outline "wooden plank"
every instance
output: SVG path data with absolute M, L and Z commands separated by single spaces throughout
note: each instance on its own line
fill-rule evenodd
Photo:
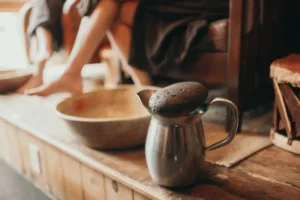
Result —
M 242 31 L 243 25 L 243 19 L 244 21 L 243 12 L 244 0 L 230 0 L 230 10 L 229 33 L 229 44 L 228 49 L 229 53 L 227 72 L 227 79 L 228 89 L 229 95 L 234 102 L 239 105 L 239 94 L 240 76 L 241 70 L 240 72 L 241 64 L 242 35 L 243 29 Z
M 150 199 L 139 193 L 134 191 L 134 195 L 133 193 L 134 197 L 133 195 L 133 200 L 150 200 Z
M 52 196 L 59 200 L 65 199 L 64 198 L 64 193 L 65 195 L 64 188 L 64 177 L 62 173 L 62 167 L 61 152 L 49 145 L 46 145 L 46 155 L 47 169 L 47 173 L 49 184 L 50 192 Z
M 285 104 L 286 102 L 287 109 L 289 112 L 291 116 L 291 121 L 295 121 L 295 127 L 296 131 L 292 131 L 292 135 L 288 135 L 289 143 L 290 144 L 292 143 L 291 139 L 293 138 L 293 139 L 300 136 L 300 133 L 297 132 L 300 131 L 300 123 L 298 120 L 300 117 L 300 103 L 299 98 L 294 92 L 292 88 L 293 87 L 286 83 L 284 84 L 280 84 L 280 89 L 284 98 Z
M 66 155 L 62 154 L 61 156 L 64 179 L 65 197 L 66 200 L 82 200 L 84 199 L 83 194 L 82 182 L 81 173 L 81 163 Z
M 105 186 L 106 200 L 133 200 L 133 191 L 129 188 L 107 177 L 105 177 Z
M 230 169 L 219 167 L 213 165 L 209 167 L 214 173 L 213 174 L 203 173 L 206 179 L 200 179 L 196 185 L 188 188 L 170 190 L 159 186 L 153 182 L 150 176 L 146 165 L 144 149 L 135 149 L 123 151 L 100 151 L 86 147 L 75 142 L 69 131 L 57 117 L 53 112 L 47 111 L 47 106 L 44 112 L 40 112 L 42 107 L 33 101 L 37 99 L 21 95 L 19 96 L 14 96 L 9 100 L 3 97 L 0 98 L 0 116 L 6 116 L 8 120 L 27 130 L 32 132 L 31 136 L 39 139 L 54 146 L 65 154 L 69 154 L 72 158 L 65 155 L 62 156 L 62 163 L 66 163 L 62 173 L 66 180 L 63 188 L 68 188 L 68 193 L 74 194 L 73 199 L 78 199 L 75 197 L 83 197 L 83 189 L 81 186 L 80 162 L 87 166 L 104 175 L 122 184 L 127 190 L 130 197 L 133 197 L 132 189 L 152 199 L 169 200 L 175 199 L 194 200 L 203 198 L 206 199 L 239 199 L 239 197 L 247 199 L 287 199 L 286 197 L 293 199 L 299 198 L 299 174 L 296 172 L 299 168 L 299 163 L 294 155 L 278 150 L 269 155 L 265 155 L 270 149 L 264 150 L 242 162 L 238 165 Z M 21 139 L 22 153 L 24 152 L 23 146 L 28 146 L 26 137 L 27 133 L 22 131 L 25 139 Z M 105 188 L 111 189 L 112 185 L 111 181 L 105 181 Z M 11 118 L 11 113 L 20 114 L 21 116 L 17 118 Z M 109 192 L 105 197 L 116 196 L 115 192 Z M 40 113 L 40 115 L 32 121 L 33 113 Z M 41 125 L 39 118 L 43 121 L 47 119 L 49 123 Z M 47 98 L 42 98 L 42 104 L 46 104 Z M 18 108 L 20 100 L 23 104 Z M 26 157 L 26 150 L 22 157 Z M 30 104 L 31 99 L 33 102 L 34 106 Z M 22 109 L 27 108 L 27 112 Z M 259 160 L 256 156 L 261 156 Z M 278 163 L 282 163 L 279 168 Z M 287 175 L 290 171 L 292 175 Z
M 0 146 L 1 156 L 4 161 L 8 163 L 10 163 L 10 159 L 9 144 L 7 134 L 7 122 L 1 119 L 0 124 Z
M 266 179 L 272 180 L 276 182 L 280 183 L 284 185 L 296 188 L 300 188 L 300 160 L 298 156 L 289 152 L 284 151 L 274 146 L 262 151 L 249 158 L 246 162 L 241 163 L 239 167 L 240 168 L 253 174 L 256 174 L 261 177 L 266 177 Z
M 24 166 L 25 176 L 31 180 L 35 185 L 43 190 L 43 191 L 48 192 L 49 190 L 48 180 L 47 179 L 46 166 L 45 148 L 44 143 L 37 139 L 31 136 L 27 133 L 24 131 L 20 129 L 19 132 L 20 143 L 22 155 L 23 162 Z M 37 171 L 32 162 L 33 162 L 34 158 L 30 151 L 31 147 L 37 150 L 38 163 L 39 167 L 39 171 Z
M 278 83 L 274 80 L 273 81 L 274 88 L 276 99 L 276 103 L 278 107 L 281 119 L 284 123 L 285 129 L 288 135 L 290 135 L 292 130 L 291 124 L 289 118 L 287 114 L 287 111 L 282 94 Z
M 84 198 L 86 200 L 100 200 L 105 199 L 105 193 L 104 180 L 104 176 L 101 174 L 93 170 L 86 166 L 82 165 L 82 176 L 83 180 Z
M 28 148 L 28 144 L 29 138 L 28 134 L 19 130 L 20 145 L 22 157 L 22 160 L 24 168 L 24 174 L 29 180 L 33 180 L 31 178 L 31 170 L 29 154 Z
M 6 134 L 8 138 L 8 142 L 10 155 L 10 165 L 19 172 L 22 173 L 23 173 L 23 165 L 21 157 L 21 152 L 20 143 L 18 135 L 18 131 L 19 129 L 13 125 L 9 123 L 6 123 L 6 130 L 7 130 Z
M 300 189 L 297 187 L 293 187 L 293 186 L 269 177 L 258 172 L 260 169 L 256 171 L 254 166 L 252 169 L 238 166 L 232 169 L 228 169 L 219 167 L 215 167 L 211 166 L 210 168 L 215 171 L 213 176 L 209 177 L 213 185 L 217 185 L 221 187 L 229 192 L 246 199 L 279 199 L 298 199 L 300 195 Z M 256 166 L 261 164 L 262 163 L 257 163 Z M 263 162 L 267 162 L 266 160 Z M 243 162 L 246 163 L 247 161 Z M 267 168 L 264 169 L 267 170 Z

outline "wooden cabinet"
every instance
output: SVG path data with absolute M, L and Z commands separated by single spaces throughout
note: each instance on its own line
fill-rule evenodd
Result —
M 20 140 L 20 144 L 22 155 L 22 159 L 24 166 L 24 172 L 26 177 L 33 182 L 33 183 L 44 191 L 47 192 L 49 191 L 49 187 L 47 178 L 46 167 L 46 160 L 45 147 L 44 143 L 34 137 L 31 136 L 23 130 L 22 132 L 20 128 L 18 132 Z
M 0 120 L 0 156 L 9 164 L 15 169 L 22 174 L 23 170 L 23 166 L 21 156 L 20 142 L 18 137 L 18 133 L 19 129 L 7 122 L 3 120 Z
M 65 199 L 68 200 L 82 200 L 84 199 L 83 194 L 82 182 L 81 173 L 81 163 L 70 157 L 66 155 L 62 154 L 61 157 L 62 166 L 64 179 L 65 191 Z
M 49 145 L 46 145 L 46 152 L 47 174 L 50 192 L 53 197 L 59 200 L 61 200 L 65 199 L 64 194 L 64 178 L 62 168 L 61 152 L 55 148 Z
M 9 148 L 9 144 L 7 134 L 8 131 L 7 126 L 7 122 L 1 119 L 0 122 L 0 155 L 2 159 L 8 163 L 10 163 L 10 157 Z
M 109 200 L 128 200 L 133 199 L 133 191 L 129 188 L 119 183 L 118 182 L 107 177 L 105 177 L 105 183 L 106 199 Z
M 19 172 L 22 173 L 31 181 L 42 190 L 57 200 L 149 200 L 149 199 L 128 187 L 112 179 L 82 163 L 64 152 L 47 143 L 47 144 L 34 136 L 13 125 L 12 124 L 0 119 L 0 155 L 5 161 Z
M 20 131 L 18 128 L 9 123 L 6 123 L 6 136 L 9 148 L 8 147 L 9 161 L 10 165 L 19 172 L 22 173 L 23 173 L 23 166 L 21 153 L 20 142 L 18 135 L 18 131 Z
M 84 188 L 84 199 L 87 200 L 98 200 L 105 199 L 105 193 L 104 176 L 101 174 L 93 170 L 88 167 L 83 165 L 82 168 L 83 190 Z

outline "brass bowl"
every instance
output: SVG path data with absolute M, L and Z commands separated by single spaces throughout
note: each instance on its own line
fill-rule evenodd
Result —
M 150 121 L 150 115 L 137 98 L 136 93 L 144 89 L 155 88 L 151 87 L 120 86 L 120 87 L 110 89 L 104 88 L 96 91 L 73 97 L 68 98 L 59 103 L 56 108 L 57 114 L 67 122 L 73 133 L 81 143 L 92 148 L 107 149 L 122 149 L 139 146 L 145 143 L 148 128 Z
M 32 75 L 32 73 L 27 70 L 19 69 L 21 70 L 0 70 L 0 93 L 3 93 L 17 90 L 19 88 L 23 85 L 29 80 Z

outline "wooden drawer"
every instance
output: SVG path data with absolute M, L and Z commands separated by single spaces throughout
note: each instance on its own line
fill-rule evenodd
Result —
M 25 176 L 29 179 L 37 186 L 43 190 L 45 192 L 49 192 L 46 169 L 46 163 L 45 146 L 43 142 L 31 136 L 27 133 L 24 130 L 23 132 L 20 128 L 19 133 L 20 143 L 24 168 Z M 34 149 L 35 153 L 32 153 Z M 32 164 L 35 163 L 37 164 Z
M 49 188 L 51 195 L 58 200 L 62 200 L 65 199 L 64 184 L 64 178 L 62 168 L 62 163 L 61 152 L 55 148 L 49 145 L 46 145 L 45 150 L 46 155 L 47 173 Z
M 5 136 L 6 134 L 6 139 L 8 143 L 9 159 L 7 160 L 11 166 L 19 172 L 22 173 L 24 173 L 22 160 L 21 151 L 21 146 L 20 142 L 19 133 L 20 129 L 13 125 L 7 122 L 5 131 L 6 129 Z
M 2 119 L 0 119 L 0 155 L 2 159 L 8 163 L 10 163 L 10 157 L 9 148 L 9 144 L 7 134 L 7 122 Z
M 62 164 L 62 168 L 64 179 L 65 199 L 68 200 L 82 200 L 84 199 L 83 192 L 82 184 L 81 171 L 81 163 L 70 157 L 66 155 L 62 154 L 61 156 Z
M 105 199 L 105 191 L 104 176 L 101 174 L 88 167 L 83 165 L 82 168 L 83 187 L 84 191 L 84 199 L 87 200 L 100 200 Z
M 105 186 L 106 200 L 133 200 L 133 191 L 129 188 L 107 177 L 105 177 Z

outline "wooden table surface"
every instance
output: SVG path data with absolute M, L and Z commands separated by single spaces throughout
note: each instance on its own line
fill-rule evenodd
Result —
M 199 180 L 197 184 L 192 187 L 181 189 L 167 189 L 159 186 L 153 182 L 147 169 L 144 152 L 143 148 L 123 151 L 101 151 L 88 148 L 76 142 L 71 133 L 67 131 L 66 124 L 53 113 L 47 105 L 44 109 L 35 110 L 31 110 L 30 106 L 23 106 L 40 102 L 40 98 L 27 98 L 20 96 L 15 97 L 0 97 L 0 118 L 5 120 L 28 132 L 33 136 L 44 142 L 53 146 L 95 170 L 127 186 L 152 199 L 184 200 L 205 199 L 300 199 L 300 160 L 298 156 L 292 154 L 281 150 L 273 146 L 265 149 L 248 158 L 230 169 L 214 165 L 207 164 L 203 170 L 203 178 Z

